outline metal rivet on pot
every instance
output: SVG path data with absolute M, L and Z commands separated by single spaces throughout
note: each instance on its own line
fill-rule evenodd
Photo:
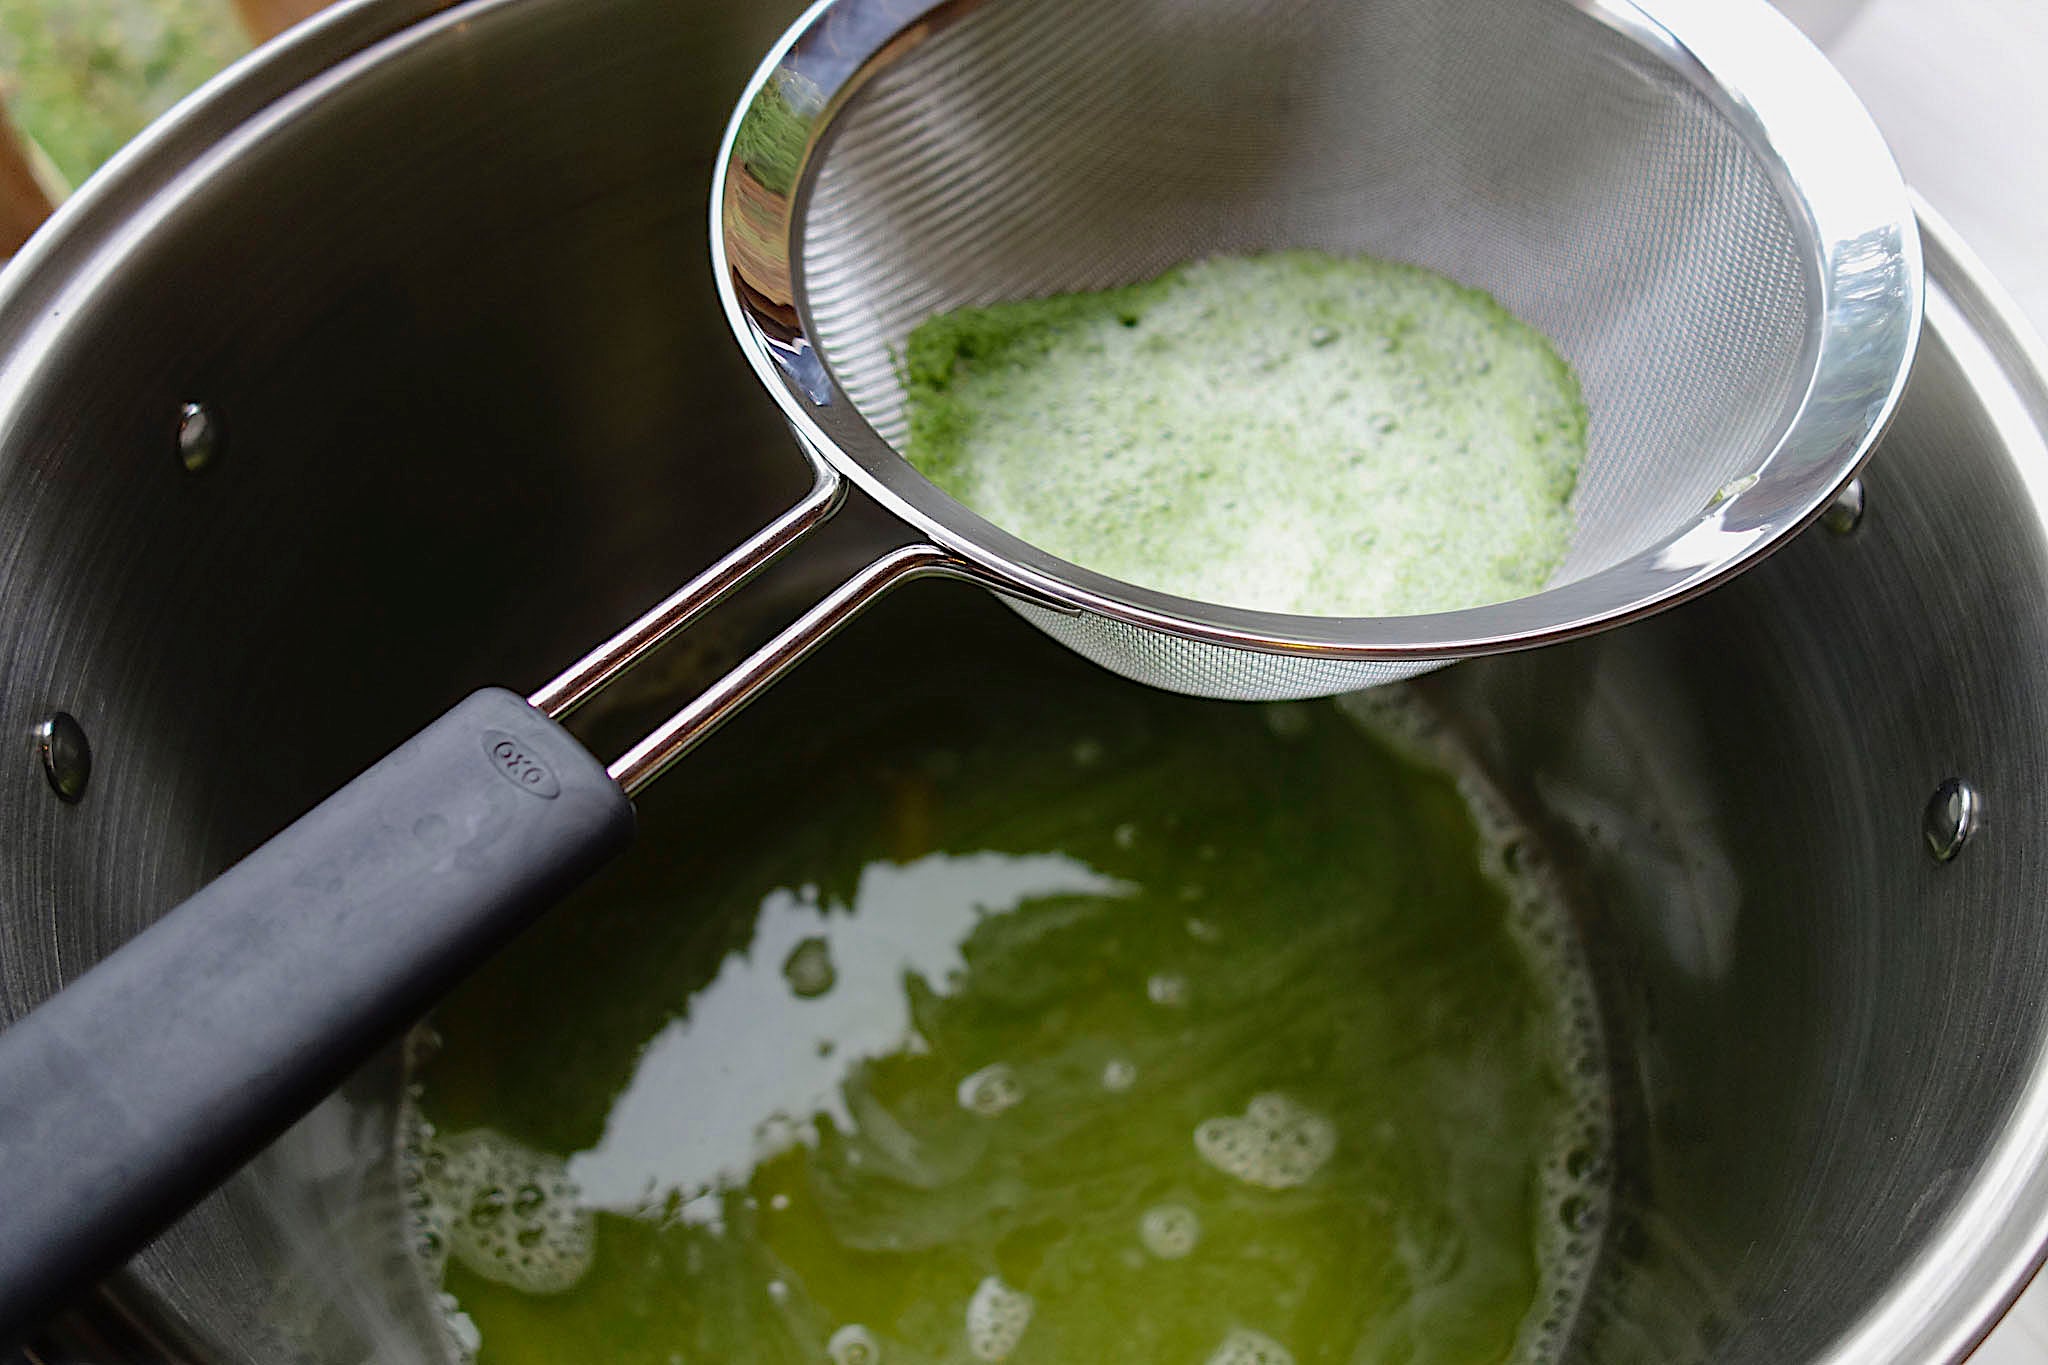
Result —
M 177 443 L 180 459 L 186 471 L 197 472 L 206 468 L 218 458 L 223 444 L 223 434 L 219 418 L 202 403 L 186 403 L 181 407 L 177 435 Z
M 1852 479 L 1822 513 L 1820 521 L 1827 530 L 1838 535 L 1845 535 L 1856 529 L 1863 517 L 1865 509 L 1865 491 L 1860 479 Z
M 38 725 L 35 732 L 38 751 L 48 781 L 57 795 L 67 802 L 77 802 L 83 795 L 90 776 L 92 763 L 90 746 L 82 726 L 70 714 L 61 711 L 53 713 Z
M 1956 856 L 1978 826 L 1982 811 L 1982 798 L 1974 786 L 1960 778 L 1950 778 L 1940 785 L 1928 802 L 1923 817 L 1923 829 L 1930 854 L 1938 861 L 1947 862 Z

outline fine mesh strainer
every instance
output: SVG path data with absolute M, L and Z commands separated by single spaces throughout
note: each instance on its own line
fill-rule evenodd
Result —
M 918 574 L 948 573 L 990 584 L 1061 641 L 1132 678 L 1183 691 L 1235 697 L 1297 697 L 1388 681 L 1454 658 L 1564 638 L 1630 619 L 1710 585 L 1784 540 L 1819 510 L 1857 467 L 1898 397 L 1921 315 L 1919 247 L 1901 183 L 1867 119 L 1821 57 L 1759 0 L 1675 0 L 1655 18 L 1620 0 L 826 0 L 799 22 L 756 75 L 718 159 L 712 250 L 735 331 L 795 430 L 815 482 L 797 505 L 531 698 L 480 691 L 0 1036 L 0 1347 L 67 1291 L 131 1252 L 631 837 L 633 793 L 879 592 Z M 1486 289 L 1553 339 L 1581 375 L 1593 419 L 1571 556 L 1545 592 L 1460 612 L 1382 619 L 1288 617 L 1187 601 L 1106 578 L 1024 544 L 952 502 L 896 455 L 904 418 L 891 354 L 916 322 L 942 308 L 1129 281 L 1211 252 L 1305 246 L 1409 259 Z M 851 500 L 866 504 L 849 529 L 889 528 L 840 586 L 608 769 L 554 722 Z
M 828 480 L 841 473 L 911 526 L 942 556 L 1003 587 L 1022 613 L 1067 645 L 1127 676 L 1179 691 L 1238 698 L 1302 697 L 1385 682 L 1464 656 L 1567 638 L 1642 615 L 1715 583 L 1800 529 L 1856 470 L 1898 397 L 1918 332 L 1921 258 L 1904 190 L 1880 138 L 1839 77 L 1787 22 L 1754 0 L 1662 5 L 1656 17 L 1622 0 L 831 0 L 810 10 L 755 77 L 722 162 L 713 238 L 735 330 Z M 1469 610 L 1395 618 L 1305 618 L 1198 603 L 1107 578 L 1024 544 L 951 500 L 897 456 L 906 429 L 895 359 L 912 327 L 939 310 L 1141 280 L 1194 257 L 1290 247 L 1366 253 L 1420 264 L 1486 290 L 1551 338 L 1581 377 L 1592 420 L 1571 552 L 1546 592 Z

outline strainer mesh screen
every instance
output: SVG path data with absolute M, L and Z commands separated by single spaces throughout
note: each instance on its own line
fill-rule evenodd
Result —
M 1490 292 L 1551 338 L 1579 374 L 1592 415 L 1589 456 L 1575 499 L 1577 534 L 1558 582 L 1582 578 L 1646 549 L 1695 521 L 1718 488 L 1760 466 L 1794 412 L 1809 371 L 1813 276 L 1767 168 L 1705 96 L 1655 54 L 1559 0 L 995 0 L 970 11 L 878 73 L 841 113 L 822 155 L 796 252 L 811 336 L 852 402 L 885 439 L 900 443 L 905 427 L 893 356 L 917 322 L 947 308 L 1132 282 L 1201 255 L 1294 247 L 1365 252 L 1424 265 Z M 1121 630 L 1090 620 L 1054 632 Z
M 1199 641 L 1138 627 L 1095 613 L 1067 614 L 1006 597 L 1004 602 L 1061 644 L 1132 680 L 1151 686 L 1190 695 L 1238 700 L 1273 701 L 1322 697 L 1395 682 L 1444 666 L 1447 660 L 1383 661 L 1273 654 Z

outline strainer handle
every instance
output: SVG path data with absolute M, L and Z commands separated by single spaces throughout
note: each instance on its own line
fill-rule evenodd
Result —
M 863 544 L 866 561 L 783 630 L 607 769 L 538 705 L 499 688 L 479 691 L 0 1034 L 0 1353 L 76 1292 L 117 1265 L 277 1136 L 383 1044 L 425 1013 L 449 988 L 622 849 L 633 832 L 632 795 L 890 587 L 928 573 L 974 574 L 937 546 L 904 539 L 896 525 L 893 544 Z M 806 499 L 537 695 L 566 710 L 726 594 L 836 509 L 845 495 L 827 480 Z
M 630 842 L 633 807 L 594 756 L 514 693 L 490 688 L 474 694 L 0 1035 L 0 1352 L 74 1292 L 114 1267 L 247 1160 L 468 972 Z

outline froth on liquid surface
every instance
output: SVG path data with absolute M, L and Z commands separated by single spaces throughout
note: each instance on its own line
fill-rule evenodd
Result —
M 873 726 L 806 770 L 834 776 L 803 783 L 769 766 L 708 805 L 596 897 L 550 920 L 439 1012 L 444 1047 L 419 1075 L 437 1142 L 491 1152 L 493 1169 L 588 1173 L 626 1115 L 659 1100 L 675 1153 L 638 1155 L 635 1180 L 611 1170 L 583 1234 L 562 1219 L 576 1272 L 522 1282 L 456 1254 L 444 1283 L 477 1324 L 483 1362 L 748 1362 L 1281 1365 L 1321 1361 L 1478 1365 L 1542 1360 L 1597 1244 L 1604 1191 L 1583 1177 L 1605 1150 L 1599 1049 L 1563 916 L 1542 882 L 1509 866 L 1520 830 L 1428 733 L 1329 704 L 1268 709 L 1197 702 L 1093 680 L 1068 695 L 1023 680 L 952 709 L 936 747 L 928 713 Z M 739 1047 L 776 1036 L 792 1073 L 830 1075 L 829 1092 L 807 1107 Z M 828 991 L 784 974 L 787 944 L 824 939 L 838 970 Z M 737 1113 L 756 1125 L 751 1155 L 690 1144 L 691 1131 Z M 897 1041 L 856 1043 L 847 1010 L 900 1021 Z M 704 1064 L 671 1074 L 660 1056 L 680 1046 Z M 893 973 L 861 958 L 879 942 L 902 958 Z M 722 995 L 750 1002 L 729 1033 Z
M 1209 602 L 1314 615 L 1395 615 L 1454 609 L 1522 596 L 1541 589 L 1564 558 L 1573 526 L 1567 504 L 1586 452 L 1587 415 L 1575 377 L 1543 337 L 1483 294 L 1413 265 L 1295 251 L 1201 261 L 1125 288 L 964 310 L 927 320 L 908 339 L 905 369 L 910 461 L 958 500 L 1027 542 L 1111 577 Z

